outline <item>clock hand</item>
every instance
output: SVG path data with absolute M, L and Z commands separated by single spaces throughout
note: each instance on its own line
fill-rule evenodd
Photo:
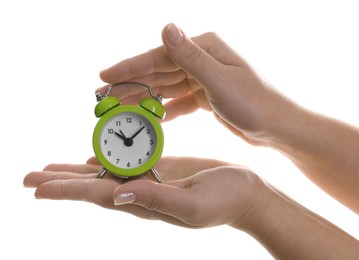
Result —
M 121 129 L 120 132 L 123 138 L 127 139 L 127 138 L 122 131 Z
M 114 132 L 115 134 L 116 135 L 121 138 L 124 142 L 125 146 L 129 147 L 133 145 L 133 140 L 131 138 L 127 138 L 120 129 L 120 134 L 116 132 Z
M 126 138 L 123 134 L 121 130 L 120 132 L 122 133 L 120 134 L 116 132 L 114 132 L 115 134 L 116 135 L 121 138 L 121 139 L 126 140 Z
M 145 127 L 144 125 L 142 128 L 141 128 L 130 138 L 131 140 L 135 138 Z

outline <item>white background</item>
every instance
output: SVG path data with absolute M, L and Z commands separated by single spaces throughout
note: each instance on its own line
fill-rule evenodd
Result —
M 142 220 L 125 213 L 112 211 L 82 202 L 36 200 L 33 196 L 34 189 L 23 188 L 22 179 L 29 171 L 41 169 L 50 162 L 82 163 L 92 155 L 91 138 L 96 121 L 93 111 L 95 104 L 94 91 L 103 84 L 98 77 L 99 71 L 121 60 L 146 51 L 161 44 L 161 30 L 168 22 L 176 22 L 190 37 L 209 31 L 216 32 L 235 49 L 267 80 L 292 99 L 313 110 L 359 126 L 358 112 L 359 10 L 354 1 L 228 1 L 103 1 L 49 1 L 1 0 L 0 5 L 0 40 L 1 136 L 2 166 L 0 188 L 1 213 L 0 218 L 0 259 L 129 259 L 139 259 L 145 257 L 149 259 L 210 259 L 271 259 L 270 255 L 251 237 L 242 232 L 225 226 L 199 230 L 186 229 L 155 221 Z M 166 141 L 164 155 L 195 156 L 220 159 L 249 166 L 259 175 L 305 206 L 326 218 L 359 239 L 359 223 L 358 216 L 335 201 L 311 183 L 283 156 L 272 150 L 252 147 L 232 135 L 214 120 L 210 114 L 199 112 L 164 125 Z M 213 140 L 212 135 L 221 136 L 221 140 Z

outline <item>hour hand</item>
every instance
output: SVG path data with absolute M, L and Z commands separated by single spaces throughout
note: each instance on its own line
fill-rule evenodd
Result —
M 120 134 L 116 132 L 114 132 L 115 134 L 116 135 L 122 139 L 125 140 L 127 139 L 123 134 L 121 130 L 120 131 L 121 134 Z
M 120 133 L 126 140 L 127 138 L 122 131 L 123 130 L 120 130 Z
M 125 146 L 130 147 L 133 145 L 133 142 L 132 138 L 128 138 L 124 135 L 122 131 L 120 129 L 120 133 L 114 132 L 114 133 L 124 141 Z

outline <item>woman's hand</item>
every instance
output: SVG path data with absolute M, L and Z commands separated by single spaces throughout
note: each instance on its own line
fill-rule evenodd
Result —
M 318 256 L 318 252 L 322 252 L 325 259 L 335 255 L 342 259 L 358 259 L 358 241 L 332 224 L 304 208 L 264 182 L 256 175 L 244 168 L 231 166 L 224 162 L 206 159 L 165 157 L 158 163 L 158 171 L 166 181 L 165 185 L 148 180 L 146 176 L 128 181 L 108 174 L 102 179 L 94 178 L 100 168 L 95 159 L 90 159 L 87 165 L 53 164 L 45 167 L 44 171 L 29 173 L 24 180 L 25 187 L 37 187 L 35 196 L 43 199 L 80 200 L 94 203 L 107 208 L 127 212 L 142 218 L 160 220 L 176 225 L 192 228 L 207 227 L 226 224 L 246 232 L 257 240 L 276 258 L 314 259 Z
M 164 28 L 162 35 L 163 46 L 151 50 L 145 53 L 123 61 L 105 70 L 100 73 L 101 79 L 108 83 L 115 83 L 125 81 L 137 81 L 147 84 L 152 87 L 155 93 L 161 93 L 167 98 L 173 99 L 166 103 L 167 120 L 192 112 L 199 108 L 212 111 L 220 122 L 236 134 L 252 144 L 265 145 L 266 140 L 272 140 L 281 125 L 286 125 L 286 119 L 290 118 L 290 108 L 294 105 L 278 93 L 256 75 L 249 65 L 234 51 L 214 33 L 208 33 L 190 39 L 172 23 Z M 133 102 L 147 94 L 144 90 L 131 87 L 114 89 L 112 94 L 117 96 L 125 102 Z M 104 93 L 107 89 L 107 85 L 98 90 Z
M 128 181 L 108 174 L 102 179 L 94 178 L 100 168 L 95 159 L 90 159 L 88 163 L 83 165 L 59 164 L 51 164 L 42 171 L 29 173 L 24 180 L 24 185 L 28 187 L 36 187 L 36 198 L 53 199 L 81 200 L 94 203 L 103 207 L 127 212 L 143 218 L 152 219 L 157 219 L 181 226 L 196 228 L 227 224 L 239 224 L 244 223 L 250 218 L 250 214 L 258 205 L 257 197 L 264 184 L 256 175 L 244 168 L 231 166 L 224 162 L 214 160 L 189 158 L 165 157 L 159 161 L 157 168 L 162 178 L 166 180 L 166 184 L 159 184 L 149 180 L 146 176 Z

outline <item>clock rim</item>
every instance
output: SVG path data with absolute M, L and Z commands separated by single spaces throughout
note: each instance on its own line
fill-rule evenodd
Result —
M 96 157 L 103 167 L 115 175 L 122 177 L 134 177 L 139 176 L 147 172 L 156 165 L 162 155 L 164 143 L 164 138 L 163 131 L 161 125 L 157 119 L 148 111 L 139 106 L 127 105 L 121 105 L 115 107 L 108 111 L 100 118 L 95 127 L 92 140 L 94 153 L 95 153 Z M 139 114 L 147 119 L 152 125 L 155 131 L 156 137 L 156 146 L 154 151 L 151 157 L 145 163 L 138 167 L 129 169 L 123 168 L 118 167 L 109 162 L 103 154 L 101 150 L 100 143 L 100 136 L 103 128 L 110 119 L 115 116 L 119 114 L 125 112 L 133 112 Z

